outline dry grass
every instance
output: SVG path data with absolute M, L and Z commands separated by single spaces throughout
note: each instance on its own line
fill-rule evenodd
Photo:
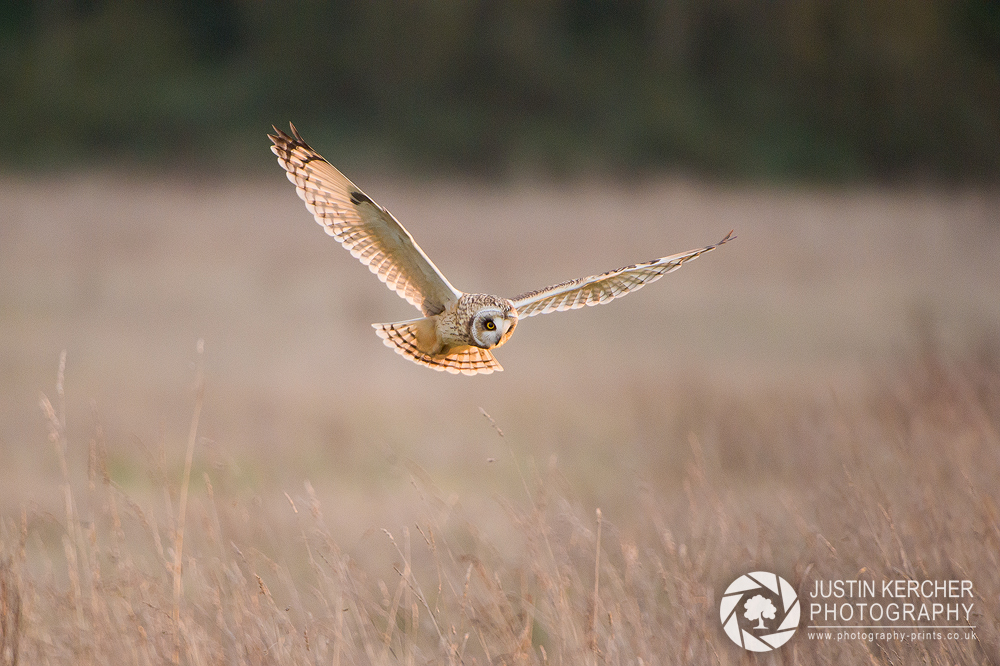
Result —
M 310 484 L 285 497 L 284 516 L 260 515 L 237 499 L 217 495 L 208 471 L 186 527 L 175 501 L 178 484 L 162 481 L 162 500 L 144 508 L 109 477 L 101 431 L 91 437 L 87 482 L 74 484 L 67 469 L 63 483 L 65 516 L 30 512 L 4 520 L 0 550 L 0 655 L 5 663 L 105 663 L 478 663 L 743 663 L 748 657 L 724 638 L 716 613 L 721 589 L 742 572 L 774 568 L 802 589 L 818 578 L 961 578 L 975 583 L 977 640 L 818 642 L 799 636 L 783 649 L 781 660 L 796 663 L 997 663 L 1000 629 L 1000 523 L 996 479 L 1000 477 L 1000 370 L 993 360 L 955 361 L 930 353 L 909 363 L 862 397 L 818 401 L 756 396 L 718 396 L 688 434 L 692 457 L 683 476 L 683 497 L 666 496 L 648 487 L 625 490 L 640 515 L 632 529 L 623 529 L 574 498 L 556 463 L 538 470 L 509 447 L 507 463 L 521 475 L 522 491 L 493 497 L 504 527 L 487 529 L 459 498 L 446 498 L 416 462 L 402 461 L 412 484 L 408 500 L 419 505 L 416 521 L 370 538 L 371 559 L 347 553 L 326 523 L 324 507 Z M 66 449 L 85 445 L 67 441 L 63 410 L 42 399 L 57 460 L 64 466 Z M 175 598 L 173 583 L 183 537 L 183 595 Z M 747 483 L 747 465 L 771 475 L 766 484 Z
M 912 194 L 732 193 L 694 187 L 521 190 L 495 194 L 443 185 L 394 192 L 411 210 L 384 199 L 459 284 L 497 282 L 503 294 L 643 258 L 652 244 L 673 252 L 736 226 L 741 239 L 620 305 L 530 321 L 500 356 L 508 371 L 483 383 L 412 368 L 381 347 L 366 324 L 406 316 L 371 278 L 325 241 L 283 186 L 257 194 L 249 186 L 117 185 L 83 182 L 2 185 L 13 215 L 0 240 L 0 383 L 0 532 L 0 663 L 634 664 L 639 663 L 1000 663 L 1000 434 L 1000 365 L 997 338 L 1000 237 L 987 196 Z M 975 582 L 977 641 L 818 642 L 799 634 L 776 654 L 755 657 L 730 644 L 718 621 L 719 595 L 737 575 L 760 569 L 776 571 L 801 589 L 817 579 L 962 578 Z M 480 259 L 469 233 L 512 245 L 508 254 Z M 462 220 L 481 210 L 486 220 L 442 229 L 433 224 L 443 205 Z M 542 262 L 543 248 L 517 241 L 530 235 L 542 246 L 569 242 L 580 249 Z M 606 241 L 609 222 L 635 229 L 612 249 Z M 515 278 L 502 268 L 512 253 L 528 268 Z M 67 347 L 53 392 L 54 358 Z

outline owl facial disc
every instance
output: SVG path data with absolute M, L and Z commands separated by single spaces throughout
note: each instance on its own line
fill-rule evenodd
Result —
M 478 312 L 473 319 L 470 334 L 475 345 L 484 349 L 490 349 L 497 346 L 511 325 L 510 321 L 505 316 L 502 310 L 494 308 L 487 308 Z

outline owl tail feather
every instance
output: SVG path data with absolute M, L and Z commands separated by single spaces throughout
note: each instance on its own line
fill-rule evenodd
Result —
M 446 354 L 432 354 L 430 350 L 434 340 L 434 322 L 430 317 L 408 321 L 373 325 L 377 334 L 386 346 L 392 348 L 399 354 L 418 364 L 426 366 L 435 370 L 467 375 L 486 374 L 503 370 L 490 351 L 475 346 L 465 346 L 453 349 Z

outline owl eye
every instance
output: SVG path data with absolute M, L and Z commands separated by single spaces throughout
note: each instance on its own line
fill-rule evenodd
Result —
M 484 325 L 485 329 L 491 331 L 496 330 L 496 325 L 494 321 L 492 320 L 488 320 Z

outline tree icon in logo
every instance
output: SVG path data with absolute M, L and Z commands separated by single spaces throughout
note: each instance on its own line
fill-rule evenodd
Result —
M 789 641 L 798 627 L 801 609 L 795 589 L 784 579 L 774 573 L 758 571 L 738 577 L 723 593 L 720 605 L 720 619 L 725 632 L 735 644 L 749 651 L 762 652 L 773 650 Z M 765 622 L 765 618 L 773 621 L 769 627 Z
M 748 620 L 752 621 L 757 620 L 759 625 L 752 627 L 756 630 L 765 630 L 768 628 L 764 625 L 763 618 L 774 619 L 776 615 L 776 608 L 770 600 L 758 594 L 747 601 L 744 606 L 746 610 L 744 617 Z

